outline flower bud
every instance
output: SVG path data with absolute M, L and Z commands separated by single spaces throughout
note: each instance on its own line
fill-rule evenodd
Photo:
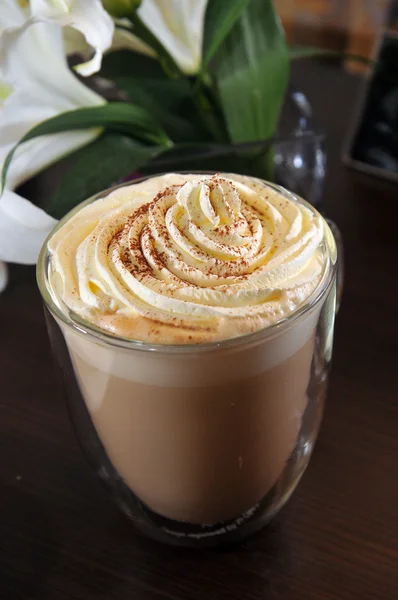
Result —
M 116 18 L 120 18 L 129 17 L 134 13 L 141 3 L 141 0 L 101 0 L 104 7 L 110 15 Z

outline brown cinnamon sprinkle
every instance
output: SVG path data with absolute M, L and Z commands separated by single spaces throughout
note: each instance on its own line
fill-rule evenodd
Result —
M 183 255 L 172 239 L 164 222 L 157 220 L 156 227 L 164 245 L 165 250 L 160 253 L 156 248 L 152 238 L 150 225 L 146 224 L 140 232 L 139 237 L 128 239 L 128 233 L 135 222 L 141 217 L 150 215 L 161 200 L 177 194 L 184 184 L 174 184 L 157 193 L 155 197 L 149 202 L 140 206 L 127 218 L 123 228 L 115 235 L 112 241 L 121 246 L 123 238 L 126 237 L 126 245 L 120 249 L 120 259 L 127 270 L 133 275 L 143 279 L 148 276 L 155 277 L 155 273 L 145 257 L 146 252 L 159 270 L 166 269 L 179 281 L 181 285 L 199 288 L 208 286 L 185 281 L 173 273 L 168 266 L 170 259 L 167 254 L 167 250 L 177 254 L 181 264 L 179 268 L 188 273 L 196 270 L 185 262 Z M 234 282 L 245 281 L 256 269 L 251 273 L 238 273 L 243 268 L 248 267 L 250 263 L 244 256 L 245 246 L 235 248 L 238 257 L 223 259 L 215 258 L 212 266 L 200 269 L 204 276 L 220 275 L 219 270 L 221 268 L 226 279 L 231 278 Z M 243 203 L 243 210 L 249 213 L 246 218 L 237 220 L 234 224 L 230 225 L 225 224 L 217 228 L 219 235 L 228 235 L 240 225 L 242 226 L 246 222 L 253 234 L 252 221 L 259 216 L 262 221 L 269 218 L 256 207 Z M 237 193 L 237 187 L 218 173 L 210 179 L 203 180 L 212 192 L 220 183 L 227 182 Z M 230 253 L 231 247 L 227 244 L 215 239 L 221 252 Z M 206 254 L 202 247 L 189 240 L 205 258 Z M 177 224 L 175 225 L 181 236 L 185 238 L 185 234 Z M 226 204 L 228 212 L 232 215 L 232 209 L 227 201 Z M 150 233 L 149 239 L 143 238 L 143 232 Z M 215 212 L 214 206 L 209 195 L 210 201 Z

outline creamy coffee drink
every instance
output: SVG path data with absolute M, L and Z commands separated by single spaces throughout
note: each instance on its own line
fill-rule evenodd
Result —
M 234 519 L 253 510 L 277 482 L 295 448 L 308 400 L 308 388 L 321 302 L 313 304 L 330 266 L 323 244 L 325 223 L 318 212 L 256 179 L 234 175 L 192 175 L 168 174 L 120 188 L 82 207 L 64 221 L 47 243 L 50 257 L 48 276 L 52 297 L 61 312 L 87 329 L 87 336 L 59 320 L 84 401 L 109 460 L 130 490 L 155 513 L 173 520 L 195 524 L 212 524 Z

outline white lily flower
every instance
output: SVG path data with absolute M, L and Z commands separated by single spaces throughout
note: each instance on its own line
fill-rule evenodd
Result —
M 143 0 L 137 11 L 138 16 L 146 26 L 158 39 L 169 53 L 183 73 L 191 75 L 197 73 L 201 66 L 204 25 L 207 0 Z
M 137 11 L 138 15 L 144 24 L 161 43 L 174 60 L 182 72 L 190 75 L 198 72 L 201 65 L 205 15 L 208 0 L 142 0 Z M 115 27 L 112 44 L 109 50 L 127 49 L 153 57 L 157 57 L 156 52 L 146 43 L 134 35 L 134 29 L 128 30 L 133 27 L 130 20 L 125 18 L 114 18 Z M 76 32 L 66 31 L 68 53 L 78 53 L 87 56 L 87 43 Z M 127 2 L 126 8 L 132 11 L 131 2 Z M 126 7 L 122 1 L 121 8 Z
M 132 33 L 133 24 L 128 19 L 122 18 L 114 19 L 115 27 L 111 46 L 105 52 L 120 50 L 130 50 L 156 59 L 157 55 L 153 48 Z M 90 55 L 90 47 L 81 33 L 75 29 L 67 27 L 64 31 L 64 40 L 66 51 L 68 55 L 76 54 L 80 55 L 86 60 Z
M 37 124 L 62 112 L 84 107 L 102 105 L 105 100 L 78 80 L 68 67 L 64 51 L 61 27 L 50 23 L 32 23 L 27 12 L 22 9 L 16 0 L 2 0 L 0 15 L 0 170 L 9 151 L 27 131 Z M 62 157 L 95 139 L 102 130 L 96 128 L 43 136 L 23 144 L 16 151 L 7 176 L 6 189 L 0 199 L 0 261 L 6 261 L 35 264 L 41 244 L 57 221 L 11 190 Z M 1 281 L 5 286 L 5 269 L 1 266 Z
M 87 76 L 97 72 L 100 68 L 103 53 L 110 47 L 114 31 L 114 26 L 113 21 L 109 15 L 104 9 L 100 0 L 30 0 L 32 21 L 42 20 L 54 23 L 64 27 L 69 26 L 81 32 L 85 38 L 87 42 L 95 51 L 93 58 L 83 64 L 77 66 L 76 69 L 81 75 Z
M 47 214 L 41 209 L 34 205 L 11 190 L 5 190 L 1 199 L 0 206 L 0 232 L 1 258 L 7 262 L 16 262 L 26 264 L 34 264 L 44 240 L 55 225 L 57 221 Z M 35 258 L 34 262 L 31 257 Z

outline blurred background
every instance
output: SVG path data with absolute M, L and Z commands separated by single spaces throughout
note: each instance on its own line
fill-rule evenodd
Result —
M 369 58 L 373 55 L 375 44 L 380 33 L 385 29 L 398 31 L 397 23 L 398 5 L 397 0 L 274 0 L 283 22 L 289 43 L 300 45 L 309 45 L 322 47 L 359 55 Z M 359 65 L 351 61 L 348 68 L 357 70 L 364 69 Z

